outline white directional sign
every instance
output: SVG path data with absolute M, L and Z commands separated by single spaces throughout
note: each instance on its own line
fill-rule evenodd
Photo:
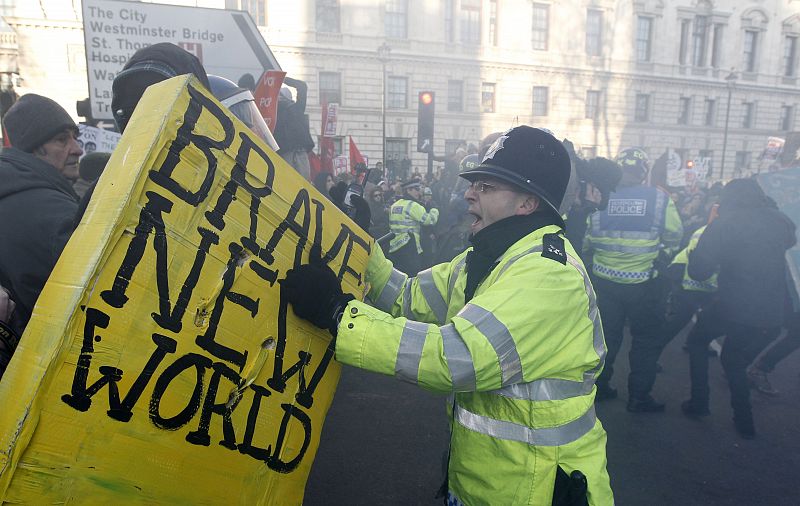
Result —
M 281 69 L 248 12 L 112 0 L 83 0 L 83 19 L 89 89 L 93 118 L 98 119 L 112 119 L 111 103 L 113 79 L 132 55 L 140 48 L 160 42 L 171 42 L 198 56 L 208 73 L 218 75 L 237 82 L 242 75 L 249 73 L 257 80 L 266 69 Z

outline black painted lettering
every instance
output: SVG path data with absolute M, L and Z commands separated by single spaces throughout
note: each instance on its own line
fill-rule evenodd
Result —
M 229 380 L 235 389 L 242 385 L 242 378 L 232 369 L 222 363 L 216 362 L 212 365 L 214 371 L 210 380 L 201 412 L 198 429 L 187 434 L 186 441 L 196 445 L 209 446 L 210 442 L 209 428 L 212 415 L 216 414 L 222 417 L 223 431 L 223 440 L 219 442 L 220 445 L 233 450 L 237 449 L 236 438 L 231 415 L 241 400 L 241 395 L 237 395 L 236 399 L 228 406 L 229 396 L 226 395 L 222 403 L 216 403 L 216 399 L 219 388 L 221 377 Z
M 66 394 L 62 396 L 62 401 L 79 411 L 87 411 L 91 404 L 91 396 L 87 395 L 87 388 L 88 376 L 94 350 L 93 344 L 96 337 L 99 341 L 101 337 L 95 335 L 95 328 L 107 328 L 110 322 L 110 317 L 101 311 L 91 307 L 86 309 L 86 319 L 84 325 L 83 339 L 82 343 L 81 352 L 78 359 L 71 389 L 71 394 Z
M 183 122 L 176 132 L 176 138 L 168 147 L 168 153 L 162 165 L 158 170 L 151 170 L 149 174 L 150 179 L 190 205 L 195 206 L 206 199 L 212 185 L 217 165 L 217 159 L 211 150 L 224 150 L 230 146 L 234 137 L 234 129 L 233 122 L 218 105 L 191 86 L 189 86 L 190 102 L 184 114 Z M 190 145 L 194 145 L 205 154 L 207 164 L 204 179 L 196 192 L 183 188 L 179 182 L 172 178 L 172 173 L 180 162 L 182 151 Z M 208 111 L 220 124 L 225 138 L 216 140 L 193 132 L 204 109 Z
M 304 456 L 310 443 L 311 435 L 311 421 L 309 416 L 297 407 L 290 404 L 280 404 L 285 412 L 282 419 L 276 442 L 274 451 L 267 463 L 268 467 L 279 473 L 289 473 L 295 470 Z M 283 459 L 281 455 L 289 424 L 293 418 L 299 422 L 304 432 L 304 440 L 302 446 L 295 457 L 287 462 Z
M 243 251 L 242 247 L 232 242 L 229 246 L 230 256 L 226 270 L 223 275 L 221 290 L 216 299 L 209 320 L 209 324 L 204 334 L 197 336 L 195 341 L 197 345 L 219 359 L 236 365 L 241 371 L 245 364 L 248 352 L 236 350 L 219 343 L 215 340 L 217 329 L 227 300 L 246 309 L 250 314 L 251 318 L 255 317 L 258 311 L 259 299 L 255 299 L 230 291 L 235 280 L 236 271 L 240 266 Z
M 190 421 L 200 407 L 203 391 L 203 384 L 205 371 L 212 366 L 212 361 L 205 356 L 194 353 L 190 353 L 179 358 L 165 369 L 156 381 L 149 405 L 149 413 L 151 421 L 156 427 L 166 430 L 176 430 Z M 161 399 L 173 380 L 185 371 L 191 368 L 195 369 L 196 382 L 193 392 L 184 408 L 176 415 L 169 417 L 162 416 L 160 409 Z
M 261 405 L 261 399 L 270 396 L 271 392 L 266 388 L 259 385 L 252 384 L 248 387 L 255 393 L 248 414 L 247 422 L 242 443 L 237 446 L 240 453 L 250 456 L 260 461 L 267 462 L 271 454 L 271 446 L 263 448 L 252 445 Z

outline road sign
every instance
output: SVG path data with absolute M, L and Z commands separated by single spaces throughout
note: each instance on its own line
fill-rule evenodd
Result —
M 112 119 L 111 103 L 113 79 L 132 55 L 139 49 L 160 42 L 171 42 L 182 47 L 199 58 L 208 73 L 218 75 L 236 82 L 246 73 L 257 79 L 267 69 L 281 69 L 248 12 L 110 0 L 83 0 L 83 17 L 88 79 L 92 113 L 94 119 Z

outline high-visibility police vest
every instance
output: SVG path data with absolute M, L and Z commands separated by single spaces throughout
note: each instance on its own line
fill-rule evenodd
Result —
M 371 254 L 366 280 L 371 285 L 369 296 L 375 307 L 354 300 L 347 306 L 338 329 L 336 356 L 338 361 L 376 372 L 392 375 L 430 390 L 453 393 L 451 448 L 448 477 L 450 492 L 466 504 L 551 504 L 557 466 L 568 472 L 578 469 L 587 476 L 590 505 L 613 505 L 613 497 L 606 468 L 606 434 L 594 412 L 595 380 L 602 369 L 606 350 L 595 295 L 585 268 L 567 240 L 563 251 L 544 246 L 545 235 L 559 233 L 559 227 L 549 225 L 530 233 L 509 248 L 476 290 L 474 297 L 465 305 L 466 251 L 449 262 L 428 269 L 411 278 L 391 267 L 377 246 Z M 551 259 L 560 253 L 563 262 Z
M 695 249 L 706 226 L 703 226 L 694 232 L 691 237 L 687 247 L 680 251 L 675 257 L 672 264 L 683 264 L 683 276 L 681 285 L 684 290 L 692 291 L 711 292 L 716 292 L 718 288 L 718 284 L 717 280 L 718 276 L 716 273 L 707 279 L 702 281 L 697 281 L 691 278 L 688 274 L 688 263 L 689 253 Z
M 390 231 L 394 233 L 395 237 L 390 241 L 389 252 L 392 253 L 398 250 L 409 242 L 413 236 L 416 242 L 417 253 L 422 253 L 422 248 L 420 242 L 420 227 L 424 225 L 434 225 L 438 222 L 439 210 L 433 207 L 429 212 L 419 203 L 413 200 L 407 199 L 399 199 L 391 206 L 389 219 L 390 225 Z
M 678 247 L 683 233 L 683 228 L 677 209 L 666 192 L 656 187 L 634 186 L 620 189 L 610 195 L 608 209 L 591 215 L 584 246 L 594 251 L 592 266 L 594 273 L 598 276 L 618 283 L 629 284 L 642 283 L 654 276 L 654 262 L 663 248 L 668 254 L 674 253 L 673 249 Z

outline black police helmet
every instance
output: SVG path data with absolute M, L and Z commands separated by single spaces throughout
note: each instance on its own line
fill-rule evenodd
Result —
M 482 161 L 477 167 L 464 169 L 459 176 L 471 181 L 485 177 L 491 177 L 514 185 L 522 191 L 532 193 L 540 197 L 558 216 L 558 209 L 563 199 L 570 177 L 571 168 L 569 156 L 563 145 L 551 134 L 540 129 L 522 125 L 511 129 L 500 135 L 488 149 Z

